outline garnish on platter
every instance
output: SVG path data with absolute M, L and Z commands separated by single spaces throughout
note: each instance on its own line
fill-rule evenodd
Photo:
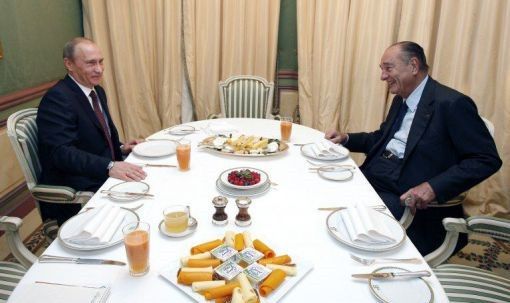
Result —
M 214 302 L 265 302 L 286 283 L 290 280 L 295 279 L 298 274 L 298 266 L 292 263 L 291 257 L 285 254 L 276 256 L 274 251 L 259 239 L 252 240 L 251 232 L 236 233 L 232 231 L 227 231 L 224 238 L 202 243 L 191 248 L 191 254 L 181 258 L 176 280 L 180 287 L 189 286 L 194 293 L 193 297 L 197 299 L 196 295 L 201 295 L 203 300 L 214 300 Z M 305 269 L 306 273 L 310 268 Z M 291 285 L 287 285 L 290 290 Z
M 212 136 L 204 139 L 199 145 L 199 146 L 226 154 L 230 154 L 242 156 L 264 156 L 277 154 L 288 149 L 288 145 L 278 139 L 268 138 L 257 136 L 251 136 L 241 135 L 238 137 L 233 137 L 231 133 L 229 136 L 222 135 Z

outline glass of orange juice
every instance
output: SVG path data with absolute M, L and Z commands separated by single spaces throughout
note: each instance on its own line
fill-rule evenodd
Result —
M 285 142 L 291 141 L 290 140 L 292 128 L 292 117 L 281 117 L 280 120 L 281 140 Z
M 189 214 L 189 207 L 184 205 L 173 205 L 167 207 L 163 210 L 164 220 L 166 231 L 170 233 L 180 233 L 184 231 L 188 228 Z
M 148 272 L 150 267 L 149 262 L 149 248 L 150 226 L 147 222 L 136 221 L 128 224 L 123 227 L 124 243 L 126 251 L 130 274 L 133 276 L 143 276 Z
M 184 171 L 185 171 L 189 170 L 190 166 L 190 160 L 191 144 L 189 140 L 183 139 L 179 141 L 176 149 L 178 165 L 179 165 L 179 170 Z

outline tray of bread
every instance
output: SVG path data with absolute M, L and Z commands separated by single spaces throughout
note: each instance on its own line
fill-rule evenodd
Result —
M 313 267 L 310 262 L 302 261 L 297 262 L 289 254 L 282 252 L 278 254 L 269 246 L 259 238 L 254 239 L 249 231 L 238 233 L 226 231 L 223 239 L 217 239 L 205 242 L 192 247 L 189 254 L 182 257 L 177 261 L 159 274 L 197 302 L 217 302 L 256 303 L 277 302 L 301 280 Z
M 201 141 L 198 146 L 210 151 L 221 154 L 249 157 L 260 157 L 276 155 L 283 153 L 290 147 L 284 142 L 282 142 L 278 139 L 249 135 L 243 135 L 235 136 L 231 134 L 227 136 L 220 135 L 208 137 Z

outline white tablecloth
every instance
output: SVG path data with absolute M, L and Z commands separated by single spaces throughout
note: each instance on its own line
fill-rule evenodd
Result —
M 136 212 L 151 225 L 150 272 L 142 277 L 131 277 L 126 266 L 58 264 L 34 264 L 22 280 L 21 284 L 43 281 L 71 284 L 111 284 L 111 294 L 109 302 L 188 302 L 192 300 L 158 274 L 165 267 L 177 265 L 180 257 L 189 254 L 190 247 L 203 242 L 223 237 L 225 230 L 241 231 L 250 230 L 254 238 L 260 238 L 279 252 L 288 254 L 295 258 L 312 261 L 314 269 L 283 298 L 282 302 L 376 302 L 365 281 L 351 279 L 351 273 L 369 272 L 386 264 L 363 266 L 351 260 L 348 254 L 353 253 L 368 257 L 400 257 L 405 258 L 421 256 L 408 238 L 399 248 L 383 253 L 367 253 L 349 247 L 338 242 L 328 234 L 325 222 L 328 212 L 318 211 L 316 207 L 350 205 L 363 202 L 368 205 L 381 204 L 381 200 L 358 169 L 354 172 L 354 178 L 346 182 L 326 181 L 308 170 L 310 166 L 300 152 L 300 148 L 289 143 L 289 150 L 281 155 L 261 158 L 248 158 L 214 154 L 197 148 L 197 143 L 207 136 L 203 130 L 187 136 L 192 142 L 191 169 L 185 173 L 173 168 L 145 168 L 148 175 L 145 181 L 150 185 L 150 192 L 156 197 L 123 204 L 110 201 L 102 194 L 96 194 L 86 206 L 96 206 L 102 203 L 114 203 L 118 205 L 135 206 L 143 202 L 144 206 Z M 237 227 L 233 221 L 238 211 L 234 199 L 230 197 L 226 212 L 229 217 L 229 224 L 222 228 L 210 223 L 214 209 L 211 202 L 214 197 L 220 195 L 214 183 L 222 171 L 239 166 L 249 166 L 264 170 L 278 185 L 262 196 L 253 198 L 249 212 L 252 218 L 252 225 L 247 228 Z M 193 235 L 180 239 L 168 238 L 159 232 L 158 225 L 162 218 L 162 209 L 169 204 L 187 204 L 191 206 L 191 214 L 199 221 L 197 230 Z M 122 260 L 126 261 L 124 246 L 120 244 L 110 248 L 89 252 L 69 250 L 57 240 L 47 249 L 46 254 Z M 276 138 L 280 137 L 279 121 L 259 119 L 226 119 L 228 123 L 235 125 L 242 133 Z M 305 143 L 322 138 L 324 134 L 310 128 L 293 124 L 291 143 Z M 426 279 L 434 291 L 435 302 L 447 302 L 446 296 L 435 276 Z M 157 159 L 144 159 L 131 155 L 126 161 L 135 162 L 177 164 L 175 155 Z M 411 270 L 431 270 L 424 261 L 422 264 L 398 264 L 398 266 Z M 190 124 L 203 129 L 214 120 L 196 121 Z M 110 178 L 101 189 L 107 189 L 121 181 Z M 10 299 L 16 303 L 17 288 Z M 348 159 L 341 164 L 356 164 Z M 154 136 L 165 136 L 162 131 Z

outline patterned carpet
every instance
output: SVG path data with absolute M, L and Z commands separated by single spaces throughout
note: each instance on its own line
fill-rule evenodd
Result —
M 510 279 L 510 242 L 495 240 L 489 237 L 478 235 L 470 237 L 468 245 L 449 259 L 447 263 L 461 264 L 476 267 L 494 272 L 499 275 Z M 48 245 L 42 231 L 42 224 L 38 229 L 31 234 L 24 242 L 27 248 L 37 255 L 41 255 Z M 6 261 L 17 262 L 15 258 L 11 254 L 5 259 Z

